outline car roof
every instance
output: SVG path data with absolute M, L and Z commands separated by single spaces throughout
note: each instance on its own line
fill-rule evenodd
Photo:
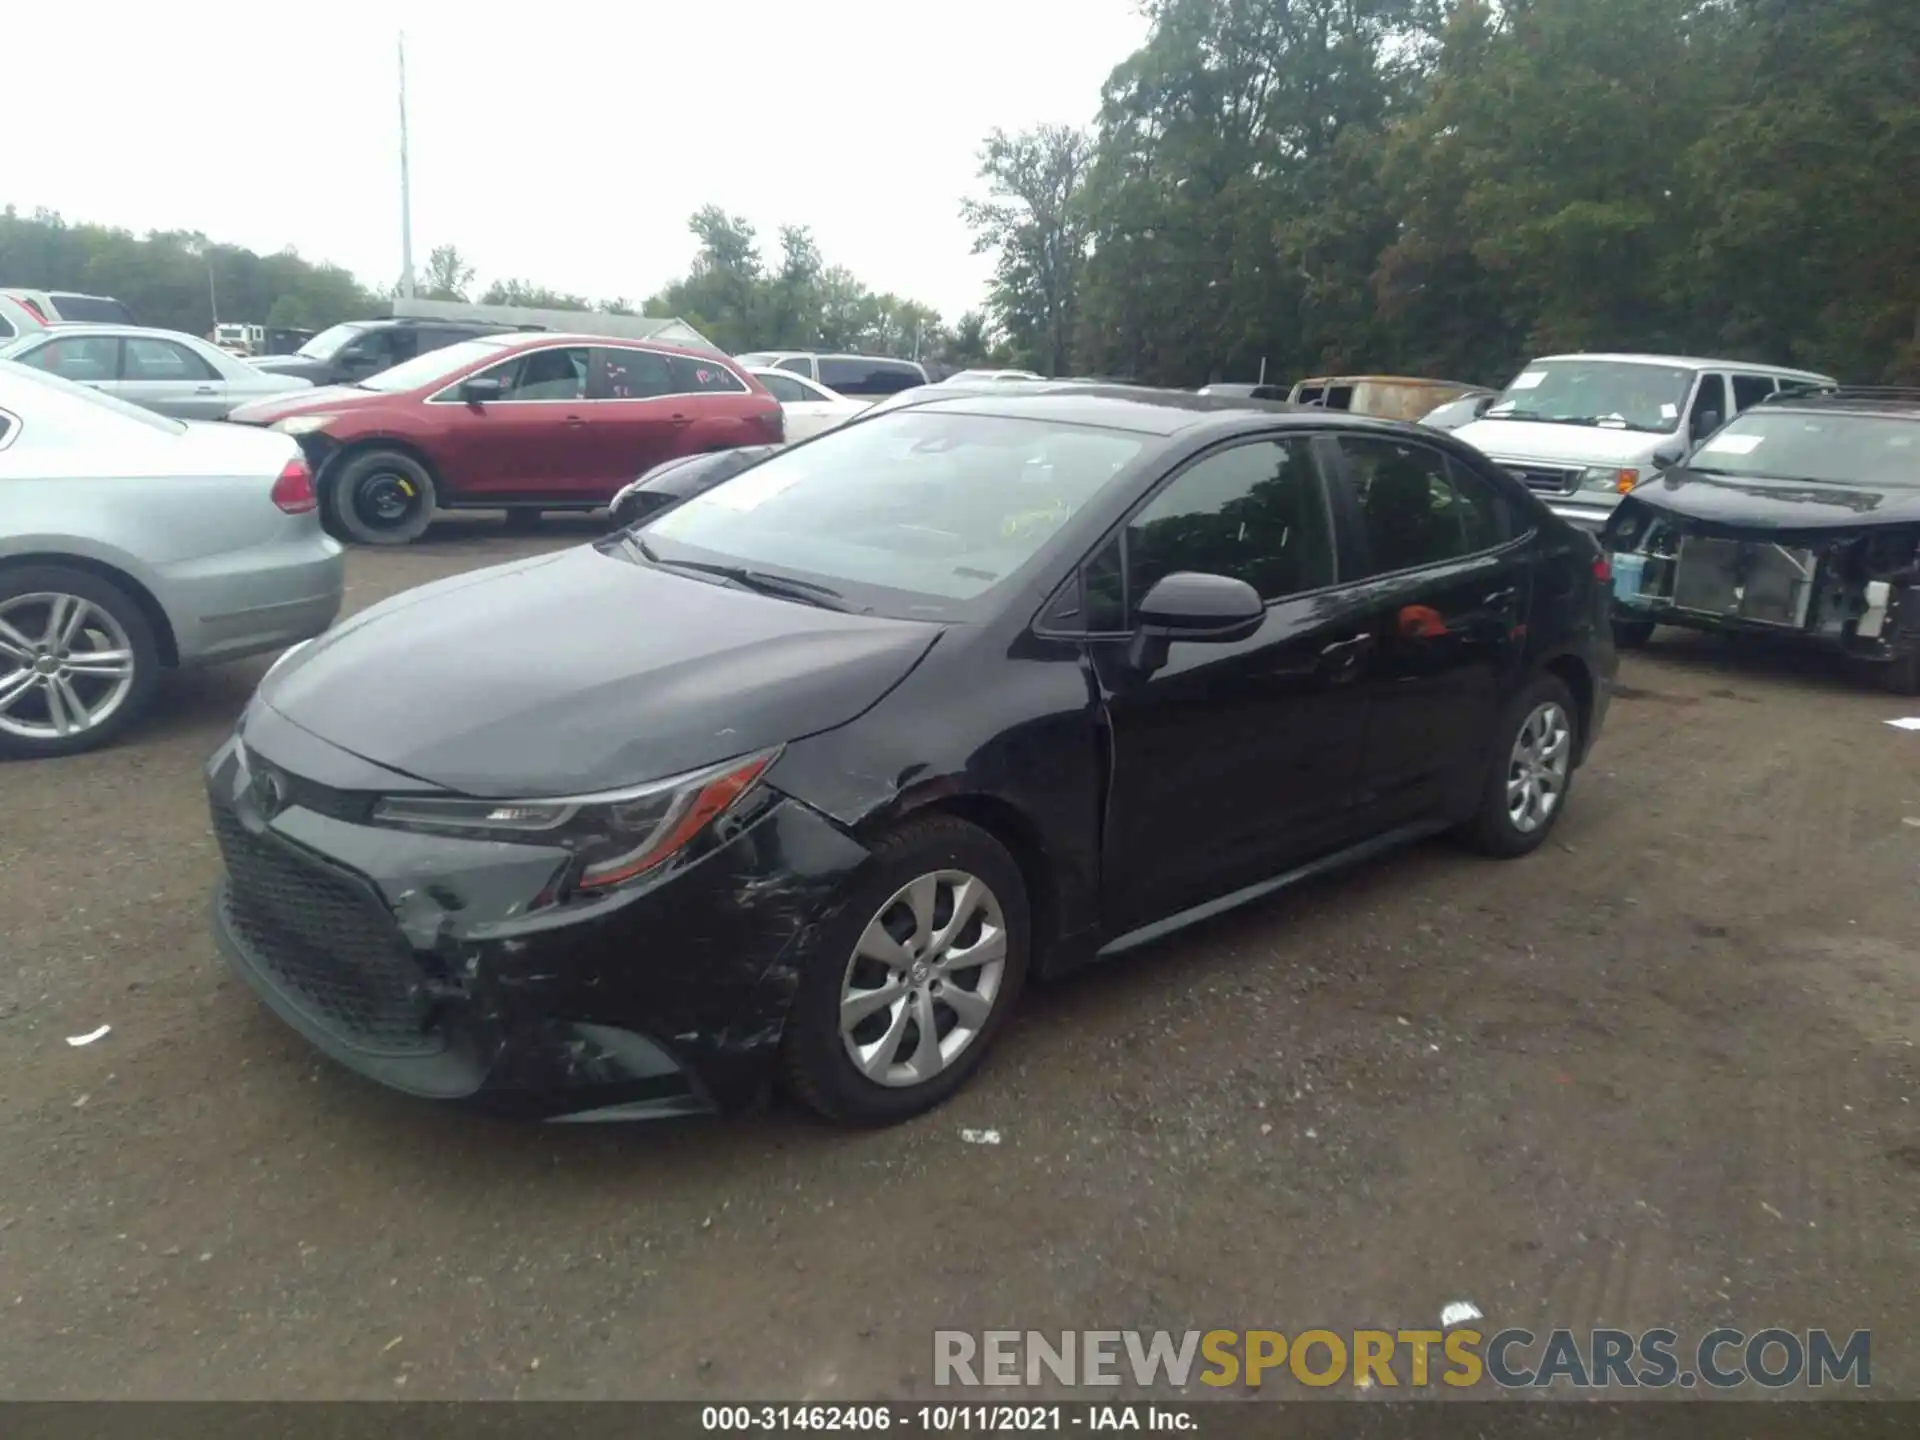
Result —
M 1861 387 L 1782 393 L 1765 399 L 1745 413 L 1788 412 L 1838 412 L 1894 418 L 1920 420 L 1920 388 L 1892 387 Z
M 36 336 L 57 338 L 67 336 L 116 337 L 150 337 L 187 342 L 205 346 L 211 344 L 202 337 L 162 328 L 111 322 L 61 321 L 49 322 Z
M 586 345 L 605 348 L 648 350 L 710 362 L 720 358 L 734 365 L 731 357 L 716 356 L 715 352 L 664 341 L 589 333 L 510 329 L 475 335 L 469 343 L 480 341 L 496 343 L 504 349 L 526 349 L 556 346 Z
M 1536 357 L 1528 362 L 1528 367 L 1549 362 L 1581 360 L 1660 364 L 1684 368 L 1740 371 L 1821 381 L 1832 384 L 1831 377 L 1804 370 L 1757 362 L 1691 356 L 1617 352 L 1571 352 Z
M 1307 377 L 1296 382 L 1294 388 L 1305 385 L 1362 384 L 1383 384 L 1430 388 L 1449 388 L 1467 390 L 1476 390 L 1482 388 L 1462 382 L 1434 378 L 1368 373 Z
M 1178 390 L 1103 384 L 999 381 L 963 387 L 956 394 L 939 385 L 908 393 L 925 396 L 888 407 L 892 411 L 907 409 L 1044 421 L 1128 431 L 1163 438 L 1201 430 L 1228 434 L 1253 426 L 1270 426 L 1276 419 L 1323 426 L 1332 414 L 1343 423 L 1365 428 L 1403 429 L 1397 424 L 1320 408 Z

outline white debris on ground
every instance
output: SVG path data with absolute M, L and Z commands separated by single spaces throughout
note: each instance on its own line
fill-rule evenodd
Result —
M 997 1145 L 1001 1144 L 1001 1135 L 997 1129 L 968 1129 L 960 1131 L 963 1142 L 971 1144 Z
M 1920 731 L 1920 716 L 1910 716 L 1889 720 L 1885 723 L 1895 728 L 1911 731 Z
M 67 1037 L 66 1042 L 70 1047 L 80 1047 L 89 1045 L 103 1038 L 110 1033 L 112 1026 L 103 1024 L 93 1031 L 83 1035 Z
M 1440 1312 L 1440 1320 L 1443 1330 L 1484 1318 L 1480 1309 L 1471 1302 L 1463 1300 L 1449 1303 Z

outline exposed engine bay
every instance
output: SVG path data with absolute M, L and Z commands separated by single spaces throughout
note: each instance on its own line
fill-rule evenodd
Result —
M 1891 526 L 1815 532 L 1746 531 L 1637 507 L 1637 513 L 1619 515 L 1609 536 L 1619 618 L 1712 629 L 1735 628 L 1798 632 L 1871 659 L 1890 656 L 1895 640 L 1920 644 L 1920 526 Z

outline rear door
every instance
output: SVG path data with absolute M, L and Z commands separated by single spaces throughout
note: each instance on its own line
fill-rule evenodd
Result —
M 1529 552 L 1522 536 L 1515 535 L 1516 510 L 1493 482 L 1436 447 L 1395 435 L 1346 433 L 1321 440 L 1321 454 L 1338 479 L 1335 496 L 1345 566 L 1364 580 L 1364 682 L 1368 702 L 1358 801 L 1367 831 L 1376 832 L 1458 811 L 1477 797 L 1484 759 L 1501 705 L 1521 662 L 1530 585 Z
M 786 441 L 793 442 L 803 440 L 841 423 L 851 412 L 851 407 L 830 399 L 809 382 L 784 372 L 769 371 L 759 376 L 762 384 L 782 404 Z
M 617 490 L 660 463 L 699 447 L 688 444 L 697 413 L 681 394 L 671 358 L 666 353 L 645 348 L 608 345 L 593 349 L 593 398 L 590 405 L 591 457 L 585 471 L 588 483 L 601 500 L 610 499 Z
M 109 390 L 119 375 L 121 342 L 117 337 L 79 333 L 61 333 L 15 357 L 16 361 L 97 389 Z
M 1270 438 L 1239 442 L 1205 453 L 1164 482 L 1083 569 L 1080 610 L 1110 729 L 1112 764 L 1104 839 L 1103 908 L 1109 931 L 1125 931 L 1256 882 L 1348 841 L 1367 704 L 1353 643 L 1365 598 L 1339 586 L 1328 499 L 1305 439 Z M 1266 617 L 1257 635 L 1233 644 L 1172 643 L 1165 666 L 1144 677 L 1129 665 L 1131 616 L 1154 582 L 1182 569 L 1246 579 L 1266 600 Z
M 143 407 L 180 418 L 206 420 L 222 418 L 232 407 L 227 382 L 203 357 L 178 342 L 150 336 L 126 336 L 121 347 L 119 379 L 103 388 Z

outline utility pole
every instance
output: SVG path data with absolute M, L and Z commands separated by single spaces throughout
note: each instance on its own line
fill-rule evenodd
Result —
M 403 298 L 410 300 L 415 297 L 415 279 L 411 243 L 411 224 L 404 35 L 401 31 L 398 41 L 398 69 L 402 261 L 401 292 Z
M 209 287 L 210 308 L 213 328 L 217 331 L 218 326 L 217 293 L 215 285 L 215 280 L 212 250 L 208 249 L 205 255 Z

